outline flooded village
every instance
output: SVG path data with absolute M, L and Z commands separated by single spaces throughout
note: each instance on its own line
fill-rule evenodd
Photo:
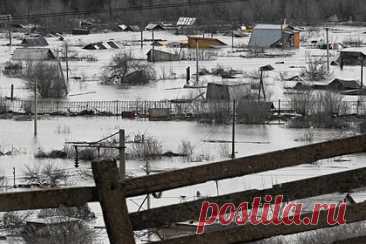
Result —
M 128 1 L 128 7 L 117 7 L 111 4 L 95 12 L 74 7 L 70 10 L 36 10 L 44 5 L 29 7 L 28 15 L 15 10 L 11 3 L 0 5 L 0 243 L 96 243 L 326 243 L 365 243 L 365 170 L 366 94 L 364 69 L 366 56 L 366 25 L 362 1 L 341 5 L 323 15 L 311 7 L 306 7 L 308 16 L 296 18 L 290 3 L 284 3 L 284 13 L 272 14 L 270 3 L 261 9 L 253 3 L 247 9 L 238 3 L 226 6 L 209 2 L 156 3 L 136 5 L 136 1 Z M 231 202 L 250 201 L 256 196 L 263 197 L 268 194 L 285 196 L 287 202 L 302 202 L 305 214 L 312 213 L 314 203 L 348 203 L 347 225 L 329 226 L 320 221 L 319 225 L 279 226 L 221 226 L 216 219 L 206 226 L 207 233 L 197 236 L 196 229 L 201 223 L 200 209 L 203 201 Z M 237 12 L 248 17 L 228 21 L 224 14 Z M 205 5 L 222 12 L 204 13 Z M 312 10 L 318 19 L 309 17 Z M 231 215 L 229 210 L 219 217 Z M 173 8 L 186 10 L 169 12 Z M 331 2 L 324 3 L 330 10 Z

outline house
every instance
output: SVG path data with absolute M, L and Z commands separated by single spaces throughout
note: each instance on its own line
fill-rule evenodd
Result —
M 179 54 L 172 53 L 164 51 L 153 49 L 151 49 L 147 54 L 147 61 L 150 62 L 157 62 L 172 61 L 176 61 L 180 60 L 180 58 Z
M 43 36 L 39 35 L 31 35 L 27 36 L 24 36 L 26 37 L 22 40 L 21 45 L 26 47 L 43 46 L 48 46 L 48 42 L 47 41 Z
M 37 62 L 44 61 L 57 61 L 57 59 L 53 52 L 48 48 L 18 48 L 14 50 L 14 53 L 11 59 L 14 61 L 39 61 Z
M 365 64 L 366 62 L 366 48 L 348 48 L 341 50 L 340 55 L 337 61 L 340 65 L 342 69 L 343 65 L 360 65 L 362 60 L 365 60 Z
M 86 35 L 90 34 L 90 33 L 89 29 L 80 28 L 76 28 L 72 30 L 72 34 L 75 35 Z
M 278 47 L 291 48 L 300 48 L 301 41 L 300 32 L 291 26 L 285 25 L 261 24 L 259 24 L 254 27 L 248 46 L 251 48 L 274 48 Z
M 170 120 L 170 109 L 168 108 L 153 108 L 149 109 L 149 120 L 152 121 L 165 121 Z
M 120 47 L 115 41 L 109 40 L 111 41 L 101 42 L 91 43 L 83 47 L 83 49 L 92 50 L 97 50 L 114 49 L 120 49 Z
M 198 48 L 215 48 L 225 46 L 227 45 L 223 42 L 215 38 L 196 37 L 189 36 L 188 39 L 188 47 L 191 48 L 196 48 L 198 44 Z
M 11 61 L 12 61 L 18 64 L 22 67 L 31 67 L 33 66 L 28 66 L 30 63 L 35 64 L 43 63 L 55 67 L 59 75 L 60 79 L 54 80 L 49 80 L 48 96 L 53 97 L 62 97 L 66 96 L 68 92 L 68 88 L 65 79 L 60 62 L 54 54 L 49 48 L 17 48 L 12 56 Z
M 160 24 L 150 23 L 145 27 L 146 32 L 147 31 L 160 31 L 165 30 L 164 26 Z
M 354 80 L 347 80 L 335 79 L 327 85 L 327 88 L 331 90 L 339 90 L 337 91 L 352 90 L 359 89 L 360 87 L 360 85 L 358 81 Z
M 127 25 L 121 24 L 123 25 L 118 25 L 118 27 L 121 31 L 128 32 L 138 32 L 140 31 L 140 27 L 136 25 Z
M 229 101 L 238 100 L 242 99 L 246 97 L 250 94 L 250 85 L 248 84 L 226 83 L 227 84 L 212 83 L 208 83 L 207 85 L 206 96 L 206 100 L 210 102 L 211 101 L 215 102 L 220 101 Z

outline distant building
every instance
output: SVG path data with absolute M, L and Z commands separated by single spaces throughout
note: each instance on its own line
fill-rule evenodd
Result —
M 53 52 L 48 48 L 16 48 L 11 60 L 16 61 L 57 61 L 57 59 Z
M 354 80 L 347 80 L 335 79 L 327 85 L 327 87 L 328 89 L 341 91 L 348 90 L 352 90 L 359 89 L 360 87 L 360 85 L 358 81 Z
M 111 40 L 112 41 L 101 42 L 91 43 L 83 47 L 83 49 L 92 50 L 97 50 L 114 49 L 120 49 L 120 47 L 116 42 Z
M 196 48 L 198 43 L 198 48 L 215 48 L 219 47 L 226 46 L 226 44 L 218 39 L 214 38 L 195 37 L 189 36 L 188 39 L 188 47 L 191 48 Z
M 156 31 L 160 31 L 165 30 L 164 26 L 160 24 L 150 23 L 145 27 L 146 32 L 147 31 L 152 31 L 152 30 Z
M 225 84 L 213 83 L 208 83 L 207 86 L 206 95 L 206 99 L 208 102 L 213 101 L 213 102 L 224 101 L 229 101 L 238 100 L 242 99 L 246 97 L 250 94 L 250 89 L 251 89 L 249 84 L 245 84 L 229 83 Z
M 342 69 L 343 67 L 343 65 L 360 65 L 362 60 L 364 60 L 364 65 L 366 65 L 366 48 L 346 48 L 341 51 L 340 54 L 338 61 Z
M 89 29 L 80 28 L 76 28 L 72 30 L 72 34 L 75 35 L 86 35 L 90 34 L 90 33 Z
M 121 24 L 123 25 L 118 25 L 118 27 L 121 31 L 128 32 L 138 32 L 140 31 L 140 27 L 136 25 L 127 25 Z
M 26 37 L 22 40 L 21 45 L 27 47 L 48 46 L 48 42 L 47 41 L 43 36 L 39 35 L 30 35 L 28 36 L 24 36 Z
M 301 43 L 300 32 L 291 26 L 283 25 L 261 24 L 257 24 L 253 30 L 248 46 L 251 48 L 274 48 L 278 47 L 291 48 L 300 48 Z
M 147 61 L 150 62 L 157 62 L 172 61 L 176 61 L 180 60 L 180 58 L 179 54 L 172 53 L 164 51 L 154 49 L 151 49 L 147 54 Z

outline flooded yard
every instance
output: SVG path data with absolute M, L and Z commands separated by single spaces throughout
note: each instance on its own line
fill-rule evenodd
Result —
M 188 162 L 181 157 L 172 158 L 164 157 L 148 162 L 152 171 L 159 172 L 207 164 L 227 159 L 231 150 L 232 126 L 199 123 L 191 121 L 151 121 L 139 118 L 130 120 L 119 117 L 96 117 L 92 116 L 76 117 L 42 115 L 38 123 L 38 137 L 33 136 L 33 121 L 20 121 L 0 119 L 0 152 L 14 152 L 10 155 L 0 156 L 0 176 L 5 176 L 7 186 L 2 191 L 13 191 L 13 179 L 17 184 L 24 183 L 24 172 L 26 167 L 36 167 L 51 163 L 62 169 L 66 169 L 72 176 L 68 182 L 68 186 L 86 186 L 95 185 L 92 177 L 82 177 L 81 171 L 91 172 L 91 162 L 81 161 L 79 168 L 75 168 L 75 159 L 40 159 L 35 157 L 36 152 L 43 151 L 62 150 L 67 142 L 85 141 L 93 142 L 112 134 L 121 129 L 125 130 L 127 140 L 132 139 L 137 135 L 151 136 L 160 142 L 164 152 L 179 152 L 182 141 L 190 142 L 193 149 L 194 162 Z M 186 81 L 186 68 L 191 66 L 191 73 L 195 74 L 195 60 L 153 63 L 158 79 L 143 86 L 132 86 L 125 88 L 101 85 L 101 77 L 103 68 L 109 65 L 113 55 L 119 52 L 130 52 L 140 59 L 146 59 L 146 54 L 151 48 L 150 42 L 145 42 L 143 49 L 139 45 L 140 33 L 113 32 L 109 33 L 82 35 L 65 35 L 65 40 L 70 44 L 70 51 L 83 55 L 92 55 L 97 58 L 97 62 L 88 62 L 70 61 L 69 96 L 62 100 L 73 101 L 108 101 L 165 100 L 192 97 L 197 95 L 197 89 L 182 89 Z M 365 167 L 366 154 L 357 154 L 334 159 L 324 160 L 312 164 L 280 169 L 216 182 L 209 182 L 202 184 L 163 192 L 162 198 L 151 198 L 151 207 L 163 206 L 197 199 L 197 192 L 201 196 L 213 196 L 252 189 L 262 189 L 269 188 L 276 184 L 338 172 Z M 308 46 L 289 51 L 294 53 L 288 57 L 264 58 L 244 58 L 240 56 L 248 53 L 240 47 L 249 43 L 249 37 L 234 38 L 234 48 L 230 47 L 231 37 L 216 34 L 215 37 L 227 43 L 228 47 L 212 50 L 218 54 L 215 60 L 199 61 L 199 67 L 210 70 L 220 65 L 226 68 L 231 68 L 244 72 L 233 80 L 248 83 L 252 81 L 243 74 L 257 71 L 260 66 L 270 64 L 274 68 L 264 80 L 271 101 L 289 100 L 285 87 L 296 85 L 295 81 L 282 81 L 279 76 L 284 73 L 289 77 L 297 75 L 301 72 L 301 67 L 306 66 L 306 53 L 316 56 L 325 55 L 326 50 L 312 49 Z M 356 126 L 343 130 L 323 129 L 290 129 L 284 121 L 273 122 L 261 125 L 250 125 L 240 124 L 236 125 L 235 142 L 236 157 L 241 157 L 290 148 L 307 144 L 351 136 L 359 133 Z M 9 78 L 0 72 L 0 96 L 10 96 L 10 85 L 14 83 L 16 99 L 32 100 L 32 91 L 26 88 L 25 81 L 17 78 Z M 356 35 L 366 43 L 365 27 L 335 26 L 330 33 L 330 41 L 341 42 L 347 38 Z M 331 66 L 332 78 L 347 79 L 360 79 L 360 71 L 358 66 L 347 66 L 342 70 L 337 66 Z M 0 64 L 1 70 L 10 59 L 22 34 L 16 33 L 13 47 L 6 46 L 7 40 L 4 36 L 0 40 Z M 98 228 L 100 243 L 108 243 L 101 209 L 98 203 L 89 204 L 98 217 L 91 225 Z M 120 50 L 113 49 L 105 50 L 85 50 L 81 47 L 93 42 L 112 40 L 125 44 Z M 146 160 L 128 160 L 126 164 L 127 176 L 140 176 L 145 175 Z M 177 42 L 186 41 L 187 37 L 182 35 L 174 35 L 166 31 L 155 32 L 155 38 Z M 145 196 L 127 199 L 129 212 L 137 212 Z M 56 37 L 48 37 L 49 47 L 54 50 L 61 50 L 63 43 Z M 203 86 L 212 81 L 228 81 L 218 76 L 200 76 L 200 82 Z M 312 38 L 324 38 L 325 33 L 321 31 Z M 338 52 L 331 49 L 332 61 L 337 57 Z M 357 100 L 362 98 L 345 96 L 344 100 Z M 144 38 L 150 38 L 151 32 L 144 31 Z M 163 79 L 167 74 L 175 78 Z M 74 77 L 82 77 L 82 82 Z M 170 49 L 170 51 L 179 51 L 179 49 Z M 66 69 L 64 61 L 61 66 Z M 144 237 L 138 240 L 144 242 Z M 212 143 L 219 140 L 224 142 Z

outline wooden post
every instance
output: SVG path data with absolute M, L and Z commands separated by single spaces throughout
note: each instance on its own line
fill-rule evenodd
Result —
M 11 91 L 10 98 L 12 102 L 14 98 L 14 86 L 15 85 L 11 84 Z
M 234 159 L 235 159 L 235 131 L 236 115 L 236 102 L 234 99 L 233 104 L 233 109 L 232 126 L 232 151 L 231 158 Z
M 125 131 L 123 130 L 119 130 L 119 174 L 121 179 L 125 179 L 126 171 L 125 153 Z
M 95 162 L 92 162 L 92 168 L 95 181 L 97 194 L 102 208 L 103 216 L 109 238 L 110 244 L 135 244 L 134 236 L 132 226 L 129 218 L 125 195 L 125 189 L 119 182 L 119 178 L 117 166 L 115 161 L 107 161 Z
M 186 69 L 186 84 L 189 85 L 190 77 L 190 69 L 189 65 Z

